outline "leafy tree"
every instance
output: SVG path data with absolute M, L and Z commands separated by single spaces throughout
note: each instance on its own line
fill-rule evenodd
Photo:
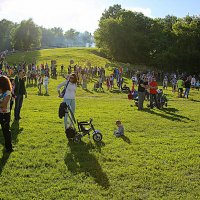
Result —
M 7 50 L 11 49 L 11 34 L 10 34 L 13 28 L 15 28 L 15 24 L 12 22 L 5 19 L 4 19 L 0 21 L 0 51 L 6 50 L 7 48 Z
M 71 29 L 67 31 L 66 31 L 64 35 L 66 40 L 67 46 L 76 46 L 76 42 L 79 34 L 80 33 L 75 30 L 76 29 Z
M 28 19 L 30 20 L 25 21 L 27 20 L 22 21 L 16 28 L 13 33 L 12 38 L 12 44 L 15 49 L 18 49 L 29 50 L 33 48 L 39 48 L 41 45 L 41 31 L 39 27 L 31 20 L 33 19 Z
M 106 9 L 103 14 L 102 12 L 102 15 L 100 21 L 110 18 L 111 18 L 115 19 L 119 17 L 122 11 L 123 13 L 124 9 L 121 8 L 121 5 L 117 4 L 114 5 L 109 7 L 107 11 Z

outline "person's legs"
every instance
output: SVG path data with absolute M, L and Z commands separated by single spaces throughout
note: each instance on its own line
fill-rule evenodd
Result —
M 150 108 L 153 108 L 153 94 L 150 94 Z
M 22 118 L 20 116 L 20 112 L 22 107 L 23 101 L 23 95 L 19 95 L 18 109 L 18 117 L 17 115 L 18 119 Z
M 190 88 L 186 88 L 186 93 L 185 91 L 186 94 L 187 99 L 189 95 Z M 185 96 L 185 95 L 184 94 L 184 96 Z
M 69 107 L 70 105 L 71 110 L 74 115 L 75 111 L 75 99 L 64 99 L 64 101 Z M 67 127 L 68 122 L 67 124 L 68 120 L 68 113 L 66 113 L 64 119 L 65 130 L 68 126 Z M 71 126 L 71 121 L 70 124 Z
M 2 131 L 4 136 L 5 142 L 5 149 L 8 151 L 12 151 L 12 145 L 11 141 L 12 141 L 11 137 L 10 124 L 10 113 L 6 113 L 4 114 L 0 114 L 1 115 L 0 119 L 1 118 L 0 122 L 1 122 Z
M 145 92 L 138 92 L 138 110 L 142 110 L 143 108 L 143 104 L 145 96 Z
M 154 97 L 155 104 L 157 108 L 160 108 L 159 104 L 158 106 L 157 94 L 153 94 L 153 99 Z
M 18 95 L 15 100 L 14 116 L 16 120 L 17 118 L 18 120 L 19 112 L 19 107 L 20 95 Z
M 48 85 L 44 85 L 46 93 L 45 91 L 45 93 L 48 94 Z

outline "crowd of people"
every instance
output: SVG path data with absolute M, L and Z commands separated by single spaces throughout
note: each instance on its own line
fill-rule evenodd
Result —
M 45 90 L 45 95 L 49 95 L 48 87 L 50 78 L 55 78 L 59 75 L 64 76 L 65 81 L 58 85 L 57 89 L 59 98 L 60 96 L 66 104 L 71 107 L 73 115 L 75 111 L 75 95 L 77 86 L 81 86 L 83 89 L 87 89 L 88 83 L 95 80 L 93 88 L 94 91 L 100 91 L 104 92 L 104 86 L 106 86 L 107 91 L 111 91 L 115 88 L 118 88 L 118 91 L 130 93 L 127 95 L 132 99 L 138 95 L 138 110 L 144 110 L 144 100 L 147 99 L 150 103 L 150 108 L 154 108 L 154 104 L 159 110 L 160 107 L 157 96 L 158 96 L 158 84 L 157 80 L 162 83 L 163 90 L 167 90 L 170 83 L 171 84 L 173 93 L 177 91 L 180 98 L 188 98 L 190 93 L 190 88 L 193 87 L 199 89 L 200 85 L 199 76 L 195 75 L 191 76 L 191 75 L 176 73 L 166 74 L 161 77 L 161 73 L 155 72 L 145 72 L 130 70 L 128 68 L 118 67 L 114 68 L 109 75 L 106 75 L 106 71 L 104 67 L 93 66 L 83 67 L 77 64 L 70 64 L 66 70 L 63 64 L 60 67 L 60 74 L 58 74 L 57 69 L 56 62 L 51 62 L 50 68 L 48 63 L 44 64 L 36 65 L 35 62 L 28 64 L 24 61 L 22 64 L 14 65 L 3 64 L 4 59 L 1 56 L 0 67 L 0 120 L 5 140 L 5 149 L 8 153 L 12 151 L 11 134 L 9 129 L 10 125 L 10 115 L 13 105 L 15 105 L 14 110 L 14 120 L 19 121 L 21 118 L 20 113 L 22 106 L 24 97 L 27 97 L 26 87 L 29 86 L 37 85 L 38 90 L 38 94 L 42 94 L 42 86 Z M 68 120 L 68 116 L 66 113 L 64 120 L 65 129 L 71 125 Z M 132 83 L 131 87 L 127 86 L 124 81 L 125 77 L 132 80 Z M 118 127 L 122 127 L 120 121 L 116 123 Z M 61 92 L 62 86 L 65 89 Z M 119 135 L 116 131 L 115 136 Z M 121 134 L 124 135 L 124 129 Z

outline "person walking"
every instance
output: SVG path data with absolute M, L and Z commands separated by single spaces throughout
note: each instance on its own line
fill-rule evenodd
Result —
M 177 82 L 178 93 L 178 97 L 182 98 L 183 92 L 183 87 L 184 83 L 181 77 L 180 77 Z
M 1 76 L 0 79 L 0 122 L 2 129 L 3 134 L 5 142 L 5 150 L 7 153 L 11 153 L 13 151 L 12 147 L 12 143 L 10 127 L 10 100 L 12 95 L 11 94 L 12 87 L 9 78 L 5 76 Z
M 62 98 L 63 98 L 63 102 L 64 102 L 71 108 L 73 115 L 75 112 L 75 95 L 77 87 L 77 79 L 76 74 L 72 73 L 74 74 L 70 74 L 69 78 L 65 81 L 58 85 L 57 89 L 59 97 Z M 68 125 L 67 118 L 68 120 L 68 115 L 66 112 L 64 119 L 65 130 L 72 125 L 69 122 L 69 127 Z M 63 96 L 62 96 L 60 91 L 61 87 L 63 87 L 64 85 L 65 89 Z
M 187 77 L 187 80 L 185 82 L 185 87 L 184 98 L 187 97 L 188 98 L 190 90 L 191 85 L 191 81 L 189 77 Z
M 15 86 L 14 93 L 16 97 L 15 99 L 15 103 L 14 116 L 16 121 L 19 121 L 21 119 L 20 112 L 22 107 L 24 95 L 26 99 L 27 95 L 25 84 L 25 72 L 23 70 L 19 70 L 18 75 L 17 77 L 16 75 L 14 82 L 15 82 Z

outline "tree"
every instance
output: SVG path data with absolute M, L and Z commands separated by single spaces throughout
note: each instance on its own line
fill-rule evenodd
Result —
M 16 49 L 29 50 L 33 48 L 39 48 L 41 45 L 41 31 L 39 27 L 31 20 L 33 19 L 28 19 L 30 20 L 25 20 L 20 23 L 13 32 L 12 43 L 13 47 Z
M 75 30 L 76 29 L 71 29 L 67 31 L 66 31 L 64 35 L 66 40 L 67 46 L 76 46 L 76 42 L 79 34 L 80 33 Z
M 13 28 L 15 28 L 15 24 L 12 22 L 5 19 L 4 19 L 0 21 L 0 51 L 6 50 L 7 48 L 7 50 L 11 49 L 11 34 L 10 34 Z
M 122 12 L 125 10 L 121 8 L 121 5 L 117 4 L 114 5 L 109 7 L 108 10 L 105 10 L 101 17 L 100 22 L 103 20 L 111 18 L 116 19 L 120 16 L 121 12 Z

